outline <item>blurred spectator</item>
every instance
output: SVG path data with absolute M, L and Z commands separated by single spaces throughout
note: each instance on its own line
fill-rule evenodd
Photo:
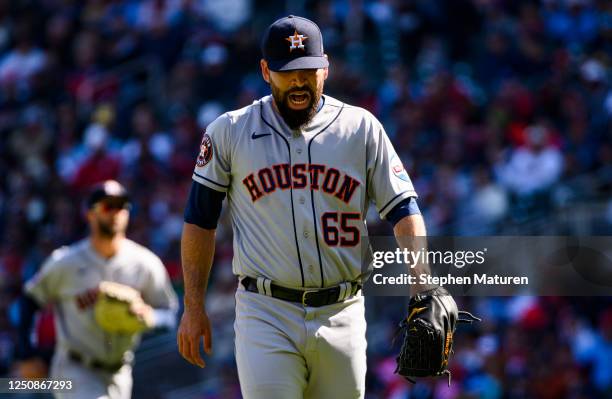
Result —
M 87 155 L 76 171 L 71 183 L 76 192 L 85 192 L 86 189 L 96 183 L 106 180 L 118 178 L 120 169 L 120 162 L 116 157 L 109 153 L 107 149 L 109 138 L 109 134 L 106 128 L 99 124 L 93 123 L 86 128 L 84 135 L 84 146 Z
M 575 357 L 583 364 L 588 364 L 592 365 L 592 381 L 601 393 L 609 395 L 612 391 L 612 309 L 609 309 L 600 315 L 599 326 L 599 332 L 584 325 L 580 326 L 577 332 L 573 349 Z
M 545 126 L 535 125 L 527 128 L 525 133 L 526 145 L 513 150 L 508 161 L 500 166 L 498 173 L 500 181 L 512 193 L 521 198 L 525 198 L 547 190 L 560 178 L 562 170 L 562 159 L 560 151 L 548 142 L 548 136 Z
M 45 116 L 45 111 L 36 105 L 32 105 L 24 109 L 22 116 L 23 120 L 21 126 L 12 132 L 9 137 L 9 145 L 15 158 L 21 165 L 23 169 L 28 175 L 37 180 L 44 180 L 45 175 L 50 172 L 47 169 L 47 156 L 52 144 L 53 134 L 46 125 Z
M 461 234 L 488 235 L 492 235 L 499 230 L 499 225 L 507 214 L 509 205 L 507 195 L 505 190 L 491 179 L 490 172 L 483 168 L 478 168 L 473 172 L 470 192 L 466 194 L 465 199 L 461 204 L 462 208 L 459 214 L 460 221 L 457 229 Z
M 511 211 L 517 218 L 522 219 L 531 216 L 538 216 L 548 211 L 550 203 L 550 190 L 561 176 L 563 164 L 562 154 L 554 145 L 550 144 L 549 137 L 546 127 L 542 125 L 532 125 L 525 129 L 525 145 L 513 149 L 508 160 L 497 165 L 497 175 L 501 184 L 510 192 L 513 210 Z
M 29 27 L 24 20 L 16 29 L 14 33 L 15 37 L 15 44 L 13 49 L 0 58 L 0 87 L 14 86 L 20 90 L 28 90 L 33 76 L 44 68 L 46 61 L 46 56 L 43 50 L 36 47 L 32 41 L 32 34 Z

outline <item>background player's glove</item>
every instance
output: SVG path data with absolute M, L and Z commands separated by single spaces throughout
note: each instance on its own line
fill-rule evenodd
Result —
M 450 387 L 450 372 L 447 367 L 452 348 L 454 331 L 458 322 L 470 323 L 479 319 L 468 312 L 458 311 L 456 303 L 446 289 L 437 287 L 418 294 L 411 298 L 408 311 L 408 316 L 400 322 L 398 333 L 403 333 L 403 341 L 397 361 L 397 367 L 394 371 L 414 383 L 413 377 L 438 376 L 444 374 L 448 375 Z M 459 318 L 465 316 L 469 318 Z
M 139 292 L 131 287 L 118 283 L 105 281 L 99 284 L 98 298 L 94 307 L 94 316 L 97 323 L 103 330 L 110 333 L 127 334 L 135 334 L 151 328 L 153 325 L 153 315 L 151 309 L 144 311 L 142 310 L 150 307 L 143 300 Z

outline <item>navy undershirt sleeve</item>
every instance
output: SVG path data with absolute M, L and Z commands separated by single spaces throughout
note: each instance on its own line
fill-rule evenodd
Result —
M 386 219 L 394 226 L 403 218 L 410 215 L 421 214 L 420 210 L 416 201 L 416 197 L 410 197 L 405 199 L 400 202 L 386 215 Z
M 194 224 L 205 229 L 216 229 L 221 211 L 223 200 L 226 194 L 212 189 L 193 180 L 190 190 L 187 205 L 184 214 L 184 222 Z

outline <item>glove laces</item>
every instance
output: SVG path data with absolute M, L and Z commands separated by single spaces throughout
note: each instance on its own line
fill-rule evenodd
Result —
M 458 311 L 458 317 L 459 315 L 457 322 L 458 323 L 472 324 L 472 322 L 477 321 L 482 321 L 482 319 L 475 316 L 474 315 L 467 311 Z M 462 318 L 462 316 L 466 316 L 469 318 Z

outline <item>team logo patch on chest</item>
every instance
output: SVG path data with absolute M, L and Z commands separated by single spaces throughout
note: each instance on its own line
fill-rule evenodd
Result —
M 197 167 L 202 167 L 209 163 L 212 158 L 213 154 L 212 140 L 209 135 L 205 133 L 203 136 L 200 147 L 200 151 L 196 163 Z

